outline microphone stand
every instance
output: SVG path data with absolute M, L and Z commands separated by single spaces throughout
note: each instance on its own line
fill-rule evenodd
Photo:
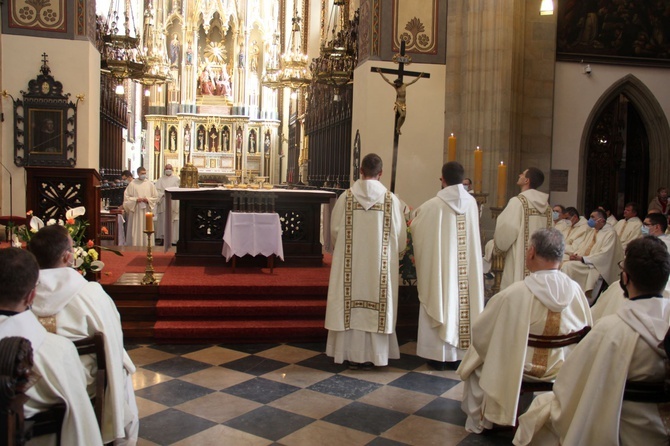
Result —
M 12 229 L 12 231 L 14 227 L 13 222 L 14 215 L 13 217 L 13 188 L 12 175 L 9 169 L 0 161 L 0 165 L 9 175 L 9 184 L 10 202 L 10 206 L 9 225 Z M 6 230 L 6 238 L 9 238 L 9 230 Z M 12 242 L 8 239 L 7 241 Z

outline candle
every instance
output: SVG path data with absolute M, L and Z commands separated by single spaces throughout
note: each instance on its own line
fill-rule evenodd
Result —
M 451 135 L 448 139 L 448 161 L 455 161 L 456 159 L 456 138 L 452 132 Z
M 147 212 L 145 216 L 146 216 L 146 229 L 144 230 L 152 232 L 154 231 L 153 218 L 153 213 L 149 212 Z
M 505 206 L 506 202 L 507 173 L 507 166 L 501 161 L 498 167 L 498 175 L 497 198 L 497 207 L 501 208 Z
M 482 193 L 482 185 L 483 163 L 483 153 L 479 146 L 477 146 L 474 155 L 474 193 Z

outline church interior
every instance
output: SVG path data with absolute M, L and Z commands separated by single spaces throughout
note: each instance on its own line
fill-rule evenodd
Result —
M 26 223 L 27 213 L 58 220 L 68 208 L 86 207 L 86 238 L 125 254 L 123 264 L 109 252 L 97 250 L 107 267 L 93 276 L 115 300 L 121 314 L 127 351 L 138 368 L 132 378 L 140 414 L 139 445 L 243 444 L 248 445 L 450 445 L 511 444 L 512 430 L 481 436 L 467 432 L 460 404 L 464 385 L 454 370 L 434 371 L 416 354 L 416 323 L 419 306 L 412 277 L 402 281 L 398 331 L 401 358 L 375 370 L 351 370 L 326 356 L 323 320 L 331 259 L 326 209 L 359 178 L 362 158 L 376 152 L 385 163 L 380 181 L 412 210 L 440 191 L 440 168 L 447 160 L 462 163 L 479 207 L 482 245 L 493 237 L 497 217 L 519 190 L 517 175 L 532 165 L 545 173 L 540 191 L 548 193 L 550 205 L 574 206 L 587 220 L 592 210 L 604 205 L 619 219 L 630 201 L 639 204 L 641 218 L 660 187 L 670 187 L 670 94 L 666 84 L 670 60 L 670 2 L 547 0 L 63 0 L 6 0 L 1 4 L 0 63 L 1 118 L 0 224 L 8 246 L 12 229 Z M 124 172 L 145 168 L 148 180 L 158 181 L 169 164 L 182 182 L 171 198 L 181 201 L 178 233 L 154 238 L 152 248 L 123 245 Z M 283 260 L 241 259 L 236 271 L 221 255 L 226 217 L 256 190 L 272 198 L 246 206 L 270 206 L 279 216 Z M 219 294 L 265 302 L 266 310 L 230 307 L 239 325 L 265 311 L 265 325 L 229 327 L 212 322 L 217 304 L 229 311 Z M 281 293 L 285 293 L 287 320 L 271 322 Z M 143 286 L 152 262 L 150 286 Z

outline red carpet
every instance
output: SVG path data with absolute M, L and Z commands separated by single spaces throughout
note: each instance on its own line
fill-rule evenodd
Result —
M 205 259 L 176 259 L 174 253 L 153 253 L 154 272 L 163 274 L 159 287 L 133 286 L 115 284 L 123 273 L 144 273 L 146 265 L 146 251 L 124 251 L 123 257 L 104 252 L 105 267 L 100 281 L 114 299 L 121 314 L 126 338 L 133 339 L 151 338 L 151 341 L 169 343 L 216 342 L 321 341 L 325 339 L 324 321 L 331 257 L 326 255 L 322 267 L 287 267 L 276 261 L 274 269 L 248 266 L 237 266 L 235 273 L 223 258 Z

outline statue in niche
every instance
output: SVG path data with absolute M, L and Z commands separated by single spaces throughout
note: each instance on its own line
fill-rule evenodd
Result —
M 178 0 L 173 0 L 172 3 L 172 12 L 175 13 L 180 13 L 181 11 L 181 7 L 180 3 L 182 3 Z
M 204 67 L 202 71 L 200 78 L 199 76 L 200 91 L 202 95 L 210 95 L 214 94 L 214 90 L 215 86 L 212 80 L 210 71 L 208 67 Z
M 244 64 L 245 59 L 244 50 L 244 42 L 240 43 L 240 47 L 238 55 L 238 68 L 243 69 L 245 65 Z
M 175 127 L 171 127 L 169 133 L 169 146 L 168 148 L 170 152 L 176 152 L 177 148 L 177 140 L 176 142 L 177 134 Z
M 170 56 L 171 66 L 179 66 L 179 59 L 181 47 L 178 37 L 177 33 L 173 33 L 173 38 L 170 44 Z
M 250 71 L 253 73 L 257 73 L 258 60 L 259 56 L 260 50 L 257 44 L 256 40 L 254 40 L 250 49 L 250 59 L 249 57 L 250 65 Z
M 224 127 L 223 131 L 222 132 L 222 150 L 226 152 L 230 152 L 230 148 L 229 141 L 230 143 L 229 131 L 228 127 Z
M 204 133 L 204 129 L 201 125 L 198 130 L 197 141 L 197 151 L 203 151 L 204 149 L 204 140 L 205 136 Z
M 160 129 L 157 125 L 155 128 L 154 137 L 154 149 L 155 153 L 160 153 L 161 147 L 161 136 Z
M 270 153 L 271 143 L 271 138 L 270 131 L 268 131 L 265 133 L 264 140 L 264 150 L 266 154 Z
M 218 134 L 217 130 L 213 124 L 208 135 L 208 151 L 211 152 L 217 152 L 219 151 L 218 142 Z
M 186 52 L 186 65 L 192 65 L 193 53 L 191 40 L 188 41 L 188 46 Z
M 255 130 L 251 130 L 250 134 L 249 135 L 249 153 L 256 153 L 257 149 L 257 141 L 256 134 Z
M 243 131 L 241 126 L 238 126 L 237 130 L 236 131 L 236 149 L 237 153 L 241 153 L 242 149 L 243 141 Z
M 191 134 L 190 130 L 190 126 L 188 124 L 185 126 L 184 133 L 184 151 L 189 153 L 190 149 L 190 138 Z

